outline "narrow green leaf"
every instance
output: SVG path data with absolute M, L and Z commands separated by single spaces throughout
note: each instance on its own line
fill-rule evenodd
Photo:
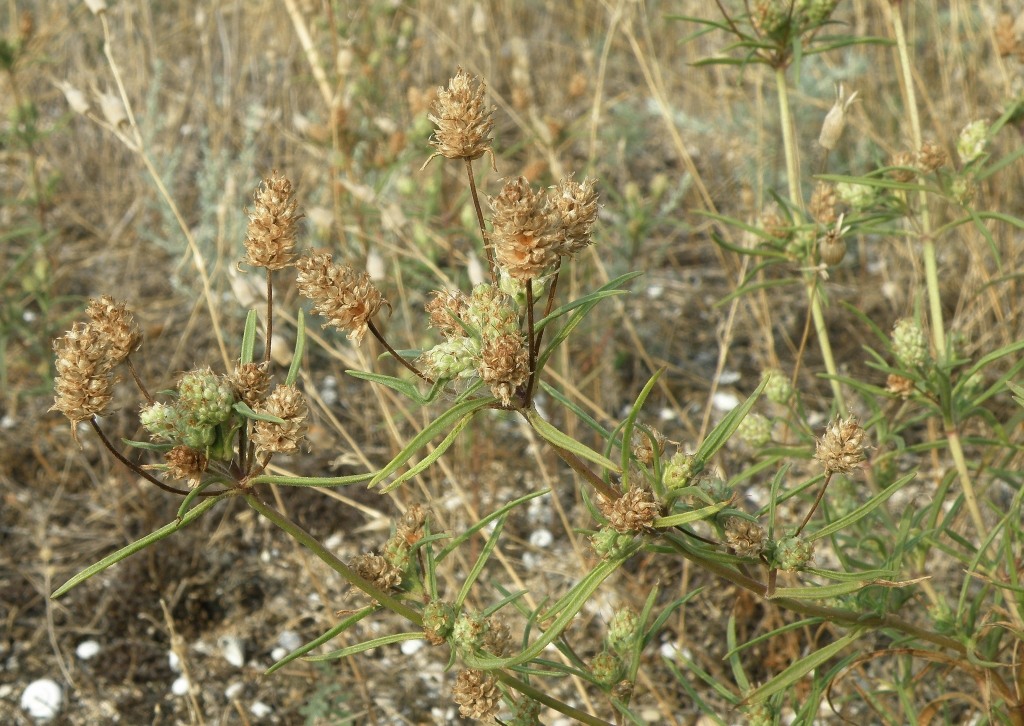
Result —
M 551 489 L 543 489 L 520 497 L 510 502 L 488 515 L 461 534 L 453 539 L 436 555 L 435 559 L 439 563 L 459 547 L 474 534 L 490 524 L 489 523 L 503 516 L 511 510 L 532 499 L 549 493 Z
M 381 493 L 390 493 L 407 481 L 433 465 L 451 446 L 472 419 L 475 412 L 471 412 L 458 421 L 441 442 L 427 455 L 401 475 L 385 486 L 381 488 Z
M 769 379 L 765 378 L 745 401 L 727 414 L 722 420 L 708 435 L 698 448 L 694 455 L 695 460 L 703 464 L 711 459 L 726 443 L 738 427 L 740 423 L 756 402 Z
M 458 404 L 441 414 L 414 437 L 410 441 L 386 466 L 379 471 L 369 483 L 369 487 L 375 486 L 392 474 L 432 440 L 449 426 L 460 420 L 468 414 L 475 412 L 492 404 L 495 399 L 475 399 Z
M 392 634 L 373 639 L 321 655 L 308 656 L 303 659 L 310 662 L 319 662 L 340 659 L 383 646 L 408 641 L 425 639 L 423 630 L 413 632 Z
M 287 423 L 279 417 L 264 413 L 256 412 L 243 401 L 236 401 L 232 406 L 233 410 L 244 418 L 280 424 Z
M 729 502 L 721 502 L 713 505 L 704 507 L 696 510 L 657 518 L 653 521 L 652 526 L 656 528 L 668 528 L 681 526 L 692 522 L 705 520 L 713 516 L 722 510 L 729 506 Z
M 331 640 L 371 613 L 380 609 L 380 605 L 370 605 L 363 608 L 350 615 L 317 638 L 301 646 L 278 661 L 265 671 L 265 675 L 271 674 L 294 660 L 303 656 L 310 651 Z
M 665 369 L 661 368 L 651 376 L 634 403 L 624 423 L 621 444 L 621 471 L 628 471 L 630 458 L 632 450 L 632 439 L 636 418 L 638 417 L 644 403 Z
M 456 609 L 460 609 L 468 596 L 473 585 L 479 577 L 499 540 L 501 532 L 510 512 L 506 512 L 497 519 L 493 530 L 487 538 L 486 542 L 469 573 L 466 575 L 459 592 L 454 602 Z
M 525 415 L 535 432 L 547 441 L 555 446 L 569 451 L 586 460 L 596 464 L 615 473 L 621 473 L 619 467 L 609 459 L 565 434 L 549 423 L 534 409 L 526 410 Z
M 285 385 L 292 386 L 297 379 L 301 369 L 302 359 L 304 354 L 305 340 L 305 330 L 304 315 L 301 307 L 297 314 L 296 337 L 291 363 L 285 381 Z
M 179 520 L 174 521 L 122 548 L 83 570 L 71 578 L 52 593 L 50 597 L 55 600 L 79 584 L 154 543 L 167 537 L 192 523 L 223 499 L 230 494 L 207 498 L 190 510 Z
M 897 480 L 863 504 L 844 516 L 832 522 L 814 533 L 807 536 L 807 540 L 812 542 L 847 528 L 864 517 L 879 506 L 908 482 L 916 476 L 916 472 L 912 472 Z
M 272 474 L 262 474 L 249 480 L 249 484 L 270 484 L 301 487 L 333 487 L 365 482 L 373 478 L 376 472 L 362 472 L 362 473 L 337 477 L 313 477 L 291 476 Z
M 256 333 L 256 328 L 258 321 L 258 313 L 254 310 L 250 310 L 247 315 L 243 333 L 240 357 L 240 362 L 244 364 L 253 362 Z
M 761 703 L 773 695 L 787 690 L 811 671 L 829 660 L 872 630 L 867 628 L 856 628 L 848 634 L 825 646 L 812 652 L 807 656 L 793 663 L 777 676 L 748 694 L 746 699 L 747 703 Z

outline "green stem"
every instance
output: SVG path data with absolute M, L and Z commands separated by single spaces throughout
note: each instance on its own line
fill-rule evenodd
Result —
M 388 609 L 404 617 L 415 625 L 423 627 L 421 615 L 416 611 L 364 578 L 339 559 L 310 534 L 276 510 L 263 502 L 255 495 L 249 493 L 245 499 L 253 509 L 285 532 L 297 542 L 303 545 L 351 584 L 359 589 Z
M 775 69 L 775 78 L 778 97 L 789 194 L 791 202 L 802 210 L 804 206 L 802 196 L 799 166 L 785 72 L 785 67 L 780 66 Z M 840 384 L 836 378 L 838 371 L 831 347 L 822 307 L 816 271 L 810 270 L 804 273 L 815 331 L 824 363 L 830 378 L 830 384 L 835 402 L 840 412 L 847 410 Z
M 935 246 L 931 234 L 931 226 L 927 192 L 923 188 L 918 191 L 919 201 L 919 211 L 927 292 L 929 304 L 930 324 L 936 359 L 940 364 L 946 359 L 946 348 L 943 317 L 939 288 Z M 898 5 L 894 8 L 888 0 L 881 0 L 881 4 L 886 7 L 896 41 L 906 110 L 909 118 L 913 145 L 918 149 L 922 148 L 923 140 L 915 93 L 909 49 L 902 22 L 898 12 Z
M 969 513 L 979 536 L 984 540 L 987 531 L 985 527 L 974 488 L 972 478 L 968 469 L 959 434 L 955 427 L 952 423 L 947 423 L 945 432 L 948 442 L 950 452 L 957 470 L 963 491 L 964 499 Z

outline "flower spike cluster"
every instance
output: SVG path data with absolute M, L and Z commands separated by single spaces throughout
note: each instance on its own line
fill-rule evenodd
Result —
M 423 166 L 438 155 L 451 159 L 475 160 L 487 153 L 491 155 L 493 167 L 493 154 L 490 135 L 495 121 L 491 118 L 494 108 L 485 105 L 485 86 L 483 82 L 472 78 L 459 67 L 455 77 L 450 80 L 447 88 L 439 88 L 437 97 L 427 118 L 437 127 L 430 141 L 436 150 Z
M 324 325 L 350 331 L 347 337 L 358 345 L 367 331 L 371 318 L 387 303 L 366 272 L 358 272 L 347 266 L 335 264 L 330 252 L 318 251 L 302 257 L 295 263 L 298 272 L 297 281 L 300 293 L 314 302 L 313 310 L 327 319 Z

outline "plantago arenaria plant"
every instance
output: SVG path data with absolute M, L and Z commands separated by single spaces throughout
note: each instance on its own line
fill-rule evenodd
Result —
M 726 251 L 760 258 L 761 264 L 739 281 L 736 297 L 762 290 L 769 270 L 797 285 L 808 312 L 791 361 L 769 360 L 758 386 L 695 442 L 671 442 L 641 415 L 662 374 L 656 371 L 616 421 L 598 421 L 547 366 L 597 305 L 624 292 L 633 272 L 561 301 L 557 284 L 563 268 L 592 244 L 599 210 L 597 183 L 568 176 L 548 188 L 517 175 L 494 181 L 486 220 L 472 163 L 492 152 L 493 121 L 484 83 L 458 70 L 431 109 L 433 155 L 462 164 L 488 270 L 474 287 L 434 289 L 421 309 L 414 349 L 396 344 L 380 317 L 391 314 L 387 283 L 333 250 L 301 250 L 300 209 L 289 180 L 275 172 L 256 189 L 241 264 L 266 269 L 267 297 L 261 316 L 250 310 L 231 371 L 199 366 L 179 377 L 172 390 L 153 397 L 140 380 L 141 424 L 151 440 L 125 442 L 153 460 L 137 465 L 106 438 L 98 419 L 114 406 L 114 368 L 136 354 L 141 339 L 124 304 L 101 297 L 55 346 L 59 361 L 55 405 L 74 424 L 89 422 L 118 460 L 181 501 L 176 519 L 85 570 L 57 589 L 55 596 L 188 524 L 230 498 L 239 499 L 338 573 L 361 601 L 323 634 L 277 661 L 271 672 L 299 659 L 332 660 L 407 640 L 422 640 L 439 651 L 453 675 L 446 695 L 464 717 L 490 723 L 536 724 L 543 707 L 585 724 L 644 723 L 636 697 L 650 682 L 641 670 L 654 643 L 665 643 L 676 612 L 704 593 L 651 586 L 642 609 L 616 606 L 603 634 L 579 626 L 600 592 L 637 556 L 667 562 L 666 571 L 698 571 L 771 612 L 775 630 L 744 642 L 737 635 L 737 617 L 728 618 L 729 665 L 710 674 L 678 652 L 664 659 L 684 691 L 698 678 L 758 724 L 791 707 L 796 723 L 812 723 L 829 690 L 851 670 L 900 644 L 899 657 L 961 669 L 985 687 L 990 714 L 1011 713 L 1006 723 L 1024 724 L 1016 654 L 1024 615 L 1015 563 L 1020 559 L 1011 519 L 1020 517 L 1020 486 L 1007 515 L 992 504 L 978 480 L 1021 483 L 1009 456 L 993 455 L 973 467 L 964 457 L 959 433 L 1006 438 L 996 414 L 986 405 L 1024 365 L 1014 357 L 1024 343 L 1006 346 L 973 360 L 946 335 L 935 335 L 942 317 L 908 312 L 895 326 L 858 318 L 880 343 L 866 354 L 889 388 L 848 376 L 830 347 L 830 283 L 843 275 L 866 238 L 934 229 L 919 222 L 930 196 L 963 201 L 967 182 L 988 172 L 987 144 L 1000 125 L 969 125 L 956 148 L 961 170 L 946 172 L 938 149 L 897 154 L 890 165 L 859 176 L 823 174 L 804 184 L 786 71 L 816 54 L 856 44 L 854 38 L 827 36 L 837 3 L 762 1 L 706 25 L 733 34 L 743 62 L 763 63 L 775 74 L 788 189 L 763 209 L 758 227 L 718 214 L 715 223 L 740 227 L 754 236 L 750 246 L 722 245 Z M 490 578 L 491 561 L 503 557 L 504 529 L 512 514 L 548 500 L 549 489 L 516 492 L 461 530 L 439 531 L 428 501 L 413 502 L 383 544 L 344 562 L 271 503 L 270 486 L 330 487 L 364 483 L 386 495 L 434 468 L 469 428 L 495 419 L 516 421 L 558 466 L 587 518 L 580 569 L 562 589 L 539 596 Z M 332 334 L 357 345 L 383 346 L 398 372 L 348 371 L 354 378 L 391 389 L 392 400 L 426 408 L 422 427 L 365 471 L 340 477 L 284 476 L 279 457 L 304 457 L 309 409 L 298 380 L 306 339 L 300 311 L 291 366 L 281 380 L 271 372 L 276 278 L 293 274 L 298 292 Z M 870 101 L 840 88 L 819 132 L 804 134 L 828 163 L 850 137 L 852 101 Z M 745 672 L 749 647 L 815 633 L 828 637 L 778 650 L 791 655 L 756 683 Z M 933 557 L 942 555 L 978 578 L 956 601 L 926 582 Z M 939 471 L 922 504 L 889 505 L 917 476 L 904 456 L 926 451 Z M 799 370 L 812 366 L 812 331 L 828 383 L 811 392 Z M 398 631 L 362 638 L 356 624 L 370 617 L 406 624 Z M 951 616 L 940 624 L 921 621 L 912 609 L 918 599 Z M 584 699 L 548 686 L 570 678 Z M 346 631 L 347 646 L 323 653 L 320 648 Z M 980 224 L 985 215 L 975 211 L 958 221 Z M 262 318 L 263 356 L 255 356 Z M 747 463 L 721 462 L 726 451 Z M 1002 364 L 992 384 L 984 374 Z M 912 440 L 924 428 L 933 439 Z

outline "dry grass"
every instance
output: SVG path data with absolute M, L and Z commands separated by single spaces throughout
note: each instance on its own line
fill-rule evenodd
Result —
M 354 601 L 328 569 L 238 504 L 224 509 L 54 602 L 47 595 L 77 570 L 172 519 L 179 503 L 119 469 L 90 435 L 73 447 L 66 421 L 52 412 L 50 341 L 78 318 L 87 298 L 107 292 L 130 302 L 147 338 L 138 364 L 154 390 L 171 386 L 182 370 L 233 357 L 247 304 L 233 280 L 244 233 L 242 210 L 260 176 L 280 168 L 295 182 L 307 215 L 307 238 L 362 266 L 369 254 L 381 258 L 388 278 L 380 284 L 396 307 L 387 334 L 412 349 L 426 344 L 418 313 L 430 289 L 465 278 L 475 239 L 458 170 L 436 162 L 426 169 L 426 102 L 458 65 L 484 77 L 497 107 L 498 176 L 524 175 L 545 185 L 571 171 L 598 177 L 604 206 L 597 244 L 564 282 L 566 298 L 632 269 L 646 272 L 629 298 L 615 298 L 560 354 L 549 375 L 600 421 L 614 424 L 656 368 L 667 369 L 645 410 L 667 438 L 695 447 L 714 418 L 711 391 L 750 392 L 769 364 L 790 369 L 799 349 L 808 303 L 800 287 L 768 289 L 719 306 L 744 274 L 744 262 L 710 242 L 711 231 L 741 239 L 694 212 L 715 211 L 753 222 L 782 182 L 777 113 L 767 70 L 691 66 L 723 47 L 717 34 L 687 39 L 696 28 L 666 14 L 708 15 L 703 2 L 441 3 L 265 1 L 151 3 L 123 0 L 107 11 L 114 58 L 142 132 L 136 149 L 129 124 L 105 129 L 95 93 L 119 93 L 103 52 L 101 23 L 80 3 L 9 3 L 6 11 L 12 40 L 22 11 L 34 18 L 34 32 L 8 78 L 39 111 L 32 148 L 10 141 L 4 150 L 2 279 L 3 427 L 0 433 L 0 614 L 0 721 L 30 723 L 17 704 L 25 683 L 48 676 L 66 685 L 62 723 L 309 723 L 299 709 L 338 683 L 356 723 L 445 723 L 453 721 L 444 651 L 382 649 L 321 669 L 305 663 L 262 679 L 283 630 L 308 640 L 327 630 Z M 512 497 L 550 486 L 545 505 L 511 519 L 491 577 L 529 592 L 528 606 L 561 593 L 592 557 L 577 529 L 593 523 L 566 469 L 513 420 L 493 415 L 466 436 L 428 473 L 386 498 L 358 487 L 330 492 L 280 491 L 277 505 L 346 560 L 385 541 L 393 517 L 414 502 L 429 502 L 437 530 L 457 531 Z M 996 117 L 1024 90 L 1022 62 L 994 51 L 999 2 L 904 3 L 925 132 L 948 149 L 969 120 Z M 347 377 L 345 369 L 396 371 L 390 362 L 317 328 L 303 383 L 312 400 L 311 456 L 301 459 L 302 474 L 378 469 L 430 418 L 391 392 Z M 816 57 L 793 84 L 799 147 L 807 167 L 818 170 L 817 131 L 839 81 L 860 94 L 830 171 L 861 174 L 909 143 L 892 48 L 868 45 Z M 593 633 L 593 654 L 613 608 L 641 603 L 659 580 L 671 598 L 705 586 L 707 594 L 672 618 L 664 636 L 706 670 L 727 681 L 725 630 L 731 617 L 743 643 L 793 617 L 679 562 L 637 557 L 571 627 L 577 643 Z M 940 241 L 939 261 L 945 317 L 969 356 L 1024 339 L 1020 230 L 991 224 L 991 240 L 966 225 Z M 921 305 L 922 260 L 912 240 L 851 240 L 850 262 L 832 272 L 828 321 L 841 374 L 884 387 L 861 349 L 874 339 L 841 302 L 864 313 L 884 331 Z M 698 710 L 653 649 L 633 701 L 651 723 L 696 724 Z M 750 678 L 766 680 L 827 635 L 803 629 L 745 652 Z M 977 206 L 1024 217 L 1024 166 L 1018 161 L 978 184 Z M 879 2 L 851 0 L 836 13 L 856 36 L 890 36 Z M 826 416 L 832 399 L 813 345 L 804 356 L 800 384 L 809 406 Z M 190 697 L 172 696 L 168 652 L 179 653 L 195 686 Z M 441 591 L 455 592 L 477 553 L 470 548 L 442 572 Z M 587 710 L 610 713 L 607 701 L 568 679 L 558 687 Z M 226 634 L 244 640 L 246 666 L 228 665 L 217 645 Z M 60 82 L 86 93 L 94 118 L 69 111 Z M 1019 120 L 992 142 L 994 158 L 1012 151 L 1024 130 Z M 930 492 L 949 466 L 936 455 L 919 473 L 922 491 Z M 108 430 L 137 439 L 132 405 L 124 404 Z M 180 211 L 183 231 L 146 168 L 147 157 Z M 751 461 L 738 449 L 720 461 L 731 476 Z M 75 646 L 91 638 L 103 648 L 92 661 L 75 657 Z M 5 94 L 5 134 L 13 134 L 14 97 Z M 41 225 L 32 166 L 46 188 Z M 282 290 L 281 310 L 295 310 L 295 290 Z M 537 529 L 551 530 L 554 544 L 538 546 Z M 270 705 L 272 716 L 253 715 L 256 702 Z M 480 182 L 490 194 L 498 188 L 493 173 Z M 1007 470 L 1020 461 L 1010 454 L 997 465 Z M 375 637 L 368 626 L 344 637 Z M 125 383 L 119 401 L 135 400 Z M 587 435 L 568 420 L 567 433 Z

